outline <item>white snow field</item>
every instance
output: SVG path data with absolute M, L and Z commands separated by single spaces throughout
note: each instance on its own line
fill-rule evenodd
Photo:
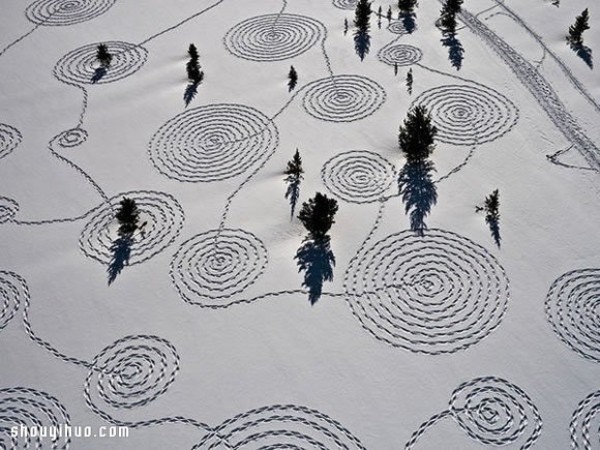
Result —
M 465 0 L 456 35 L 464 52 L 460 68 L 436 25 L 442 3 L 422 0 L 416 12 L 416 29 L 409 34 L 394 2 L 373 2 L 372 10 L 392 8 L 393 21 L 371 15 L 371 49 L 362 62 L 354 51 L 354 0 L 3 0 L 0 7 L 0 449 L 277 449 L 462 450 L 495 448 L 555 450 L 600 448 L 600 76 L 565 43 L 566 31 L 577 15 L 589 7 L 591 29 L 584 33 L 586 47 L 600 53 L 600 11 L 597 0 L 562 0 L 557 8 L 548 0 Z M 296 211 L 318 191 L 338 201 L 339 209 L 330 233 L 335 265 L 318 301 L 312 305 L 294 257 L 307 232 L 291 212 L 282 171 L 298 148 L 305 170 Z M 423 236 L 413 231 L 397 184 L 405 159 L 398 146 L 398 129 L 410 108 L 424 104 L 438 130 L 434 154 L 436 197 Z M 118 226 L 115 215 L 124 196 L 136 200 L 144 227 L 135 234 L 127 265 L 108 283 Z M 127 438 L 13 436 L 13 426 L 35 427 L 129 427 Z M 184 103 L 188 44 L 196 44 L 205 76 L 189 106 Z M 500 241 L 496 244 L 483 214 L 474 211 L 495 188 L 500 192 Z M 113 56 L 110 66 L 100 73 L 95 49 L 103 42 Z M 286 76 L 292 64 L 299 74 L 298 86 L 289 93 Z M 415 78 L 411 95 L 404 84 L 409 69 Z

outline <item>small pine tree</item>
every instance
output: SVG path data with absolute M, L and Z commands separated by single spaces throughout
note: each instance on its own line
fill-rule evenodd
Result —
M 349 29 L 349 25 L 348 20 L 346 17 L 344 20 L 344 35 L 346 35 Z
M 391 22 L 392 18 L 392 10 L 391 6 L 388 6 L 388 8 L 387 12 L 386 17 L 388 21 L 388 23 Z
M 380 20 L 383 14 L 382 11 L 382 6 L 380 5 L 378 9 L 377 15 Z
M 500 217 L 499 210 L 499 191 L 500 190 L 496 189 L 486 198 L 484 203 L 484 207 L 486 214 L 486 221 L 489 223 L 494 221 L 498 221 Z
M 288 161 L 287 166 L 284 172 L 285 175 L 287 175 L 286 181 L 293 182 L 302 179 L 302 175 L 304 172 L 302 165 L 302 161 L 299 152 L 297 148 L 296 151 L 292 159 L 293 160 Z
M 96 59 L 101 63 L 102 67 L 107 68 L 110 66 L 113 57 L 109 52 L 107 46 L 104 44 L 99 44 L 97 48 Z
M 583 46 L 583 39 L 582 35 L 585 30 L 589 29 L 589 15 L 587 7 L 580 15 L 576 17 L 575 23 L 569 27 L 569 31 L 568 33 L 567 40 L 571 45 L 576 46 Z
M 191 60 L 196 61 L 200 60 L 199 59 L 199 54 L 195 45 L 192 43 L 191 45 L 190 43 L 188 50 L 188 54 Z
M 437 133 L 437 129 L 432 123 L 431 117 L 424 106 L 417 106 L 409 111 L 407 117 L 404 122 L 403 126 L 400 126 L 399 139 L 399 146 L 402 151 L 409 162 L 418 162 L 427 159 L 434 150 L 434 140 Z
M 288 74 L 288 87 L 290 92 L 296 87 L 298 79 L 298 75 L 294 67 L 292 65 Z
M 309 199 L 308 202 L 304 202 L 298 218 L 310 234 L 311 238 L 318 241 L 325 238 L 332 225 L 335 223 L 334 217 L 338 210 L 338 205 L 336 199 L 329 199 L 327 196 L 317 192 L 314 198 Z
M 406 83 L 407 91 L 409 94 L 410 95 L 412 95 L 413 77 L 412 67 L 407 73 L 406 79 Z
M 199 62 L 199 55 L 196 47 L 194 44 L 190 44 L 188 50 L 188 54 L 190 58 L 186 65 L 186 69 L 188 78 L 194 85 L 198 85 L 202 82 L 204 77 L 204 73 L 201 69 Z
M 138 227 L 139 213 L 135 200 L 128 198 L 123 198 L 120 203 L 120 208 L 116 215 L 116 219 L 118 220 L 119 224 L 118 234 L 122 237 L 131 237 Z
M 356 7 L 354 25 L 360 33 L 367 33 L 370 28 L 370 16 L 372 12 L 371 7 L 371 3 L 367 0 L 358 0 Z
M 394 62 L 394 75 L 397 76 L 398 72 L 398 66 L 397 62 Z
M 441 11 L 441 15 L 438 23 L 443 32 L 446 34 L 454 35 L 456 32 L 456 14 L 460 12 L 462 6 L 463 0 L 447 0 L 443 6 Z
M 411 14 L 418 5 L 418 4 L 417 0 L 398 0 L 398 8 L 400 9 L 401 13 L 407 14 Z

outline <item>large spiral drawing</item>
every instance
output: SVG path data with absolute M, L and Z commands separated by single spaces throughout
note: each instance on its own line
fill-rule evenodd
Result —
M 277 148 L 279 140 L 277 128 L 271 120 L 259 111 L 251 107 L 235 104 L 213 104 L 188 110 L 171 119 L 156 132 L 149 145 L 150 160 L 158 171 L 169 178 L 184 182 L 210 182 L 224 180 L 242 174 L 259 161 L 269 156 Z
M 600 324 L 598 318 L 598 309 L 600 301 L 600 269 L 589 268 L 567 272 L 556 280 L 552 285 L 547 295 L 545 303 L 546 316 L 556 335 L 575 352 L 586 359 L 596 362 L 600 362 Z
M 250 18 L 234 26 L 226 35 L 224 39 L 225 46 L 229 52 L 238 57 L 254 61 L 278 61 L 292 58 L 306 52 L 324 38 L 326 31 L 325 26 L 320 22 L 309 17 L 295 14 L 269 14 Z
M 376 338 L 391 345 L 415 352 L 435 355 L 460 351 L 476 344 L 499 326 L 505 314 L 509 299 L 509 284 L 503 268 L 487 250 L 464 237 L 444 230 L 431 229 L 423 236 L 418 236 L 410 230 L 390 235 L 355 256 L 345 276 L 346 299 L 362 326 Z
M 232 304 L 231 297 L 242 292 L 256 281 L 264 271 L 267 265 L 268 259 L 266 248 L 260 239 L 250 233 L 240 229 L 223 229 L 209 231 L 195 236 L 184 242 L 175 255 L 171 264 L 171 275 L 173 283 L 184 301 L 196 305 L 210 307 L 226 307 Z
M 541 434 L 542 426 L 542 419 L 536 406 L 527 393 L 513 383 L 498 377 L 488 376 L 473 379 L 462 384 L 453 392 L 450 400 L 449 409 L 433 416 L 419 427 L 413 434 L 405 446 L 405 450 L 412 450 L 421 436 L 441 419 L 452 418 L 470 438 L 482 444 L 496 447 L 512 445 L 517 446 L 521 450 L 527 450 L 535 444 Z

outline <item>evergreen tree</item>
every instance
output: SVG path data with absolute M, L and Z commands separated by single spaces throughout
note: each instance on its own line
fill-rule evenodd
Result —
M 190 43 L 188 50 L 188 54 L 190 58 L 190 60 L 192 60 L 196 62 L 199 60 L 199 54 L 195 45 L 192 43 L 191 45 Z
M 388 6 L 388 8 L 387 12 L 386 17 L 388 21 L 388 23 L 390 23 L 392 19 L 392 10 L 391 6 Z
M 346 17 L 344 20 L 344 35 L 346 35 L 348 31 L 349 27 L 348 19 Z
M 101 63 L 102 67 L 107 68 L 110 66 L 113 57 L 108 51 L 108 47 L 104 44 L 99 44 L 97 48 L 96 59 Z
M 499 220 L 500 216 L 499 211 L 499 191 L 500 190 L 496 189 L 486 198 L 484 203 L 484 207 L 486 214 L 486 219 L 487 223 Z
M 316 241 L 324 239 L 333 224 L 335 215 L 338 209 L 338 205 L 336 199 L 329 199 L 327 196 L 317 192 L 314 198 L 309 199 L 308 202 L 304 202 L 298 218 L 303 224 L 309 233 L 311 238 Z
M 187 74 L 188 78 L 193 85 L 197 85 L 201 83 L 204 77 L 204 73 L 201 69 L 199 62 L 199 55 L 197 49 L 194 44 L 190 44 L 188 50 L 188 54 L 190 58 L 186 65 Z
M 382 10 L 382 6 L 380 5 L 378 9 L 378 13 L 377 14 L 379 19 L 381 19 L 382 15 L 383 15 Z
M 394 62 L 394 75 L 397 76 L 398 72 L 398 66 L 397 62 Z
M 454 35 L 456 32 L 456 14 L 460 12 L 462 6 L 463 0 L 446 0 L 446 2 L 443 6 L 441 11 L 441 15 L 438 23 L 443 32 L 446 34 Z
M 569 31 L 568 33 L 567 40 L 571 45 L 576 46 L 583 46 L 583 39 L 582 35 L 585 30 L 589 29 L 589 15 L 587 7 L 580 15 L 576 17 L 575 23 L 569 27 Z
M 296 87 L 298 79 L 298 75 L 294 67 L 292 65 L 288 74 L 288 87 L 290 92 Z
M 414 12 L 414 10 L 418 5 L 418 1 L 416 0 L 398 0 L 398 7 L 402 13 L 406 14 L 410 14 Z
M 122 237 L 131 237 L 138 227 L 139 213 L 135 200 L 128 198 L 123 198 L 120 203 L 120 208 L 116 215 L 116 219 L 118 220 L 119 224 L 118 234 Z
M 303 178 L 302 175 L 304 172 L 302 165 L 302 161 L 299 152 L 297 148 L 296 151 L 292 159 L 293 160 L 288 161 L 287 166 L 284 172 L 285 175 L 287 175 L 286 181 L 292 182 Z
M 412 69 L 411 67 L 407 73 L 406 80 L 407 93 L 408 91 L 409 95 L 412 95 L 413 78 L 413 74 Z
M 422 161 L 428 158 L 435 148 L 434 144 L 434 140 L 437 133 L 437 129 L 433 124 L 430 116 L 425 107 L 421 106 L 417 106 L 409 111 L 407 117 L 404 122 L 403 126 L 400 126 L 399 139 L 399 146 L 402 151 L 409 162 L 413 162 Z
M 371 3 L 367 0 L 358 0 L 355 13 L 354 26 L 357 28 L 358 32 L 367 33 L 370 28 L 370 16 L 372 12 L 371 7 Z

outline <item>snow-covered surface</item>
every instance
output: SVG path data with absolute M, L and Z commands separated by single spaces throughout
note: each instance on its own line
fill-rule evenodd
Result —
M 414 34 L 393 34 L 373 16 L 371 50 L 362 63 L 353 51 L 352 30 L 345 37 L 342 20 L 354 18 L 350 0 L 170 1 L 80 0 L 3 1 L 0 21 L 0 169 L 0 433 L 0 447 L 13 448 L 6 428 L 18 423 L 125 424 L 132 428 L 128 440 L 72 439 L 70 448 L 176 449 L 185 448 L 457 449 L 492 448 L 586 449 L 600 446 L 595 392 L 600 388 L 600 263 L 599 255 L 600 79 L 563 41 L 566 29 L 583 9 L 590 6 L 591 28 L 584 36 L 592 51 L 600 51 L 600 13 L 594 0 L 563 0 L 560 9 L 543 0 L 465 0 L 458 37 L 465 50 L 461 71 L 453 69 L 435 23 L 441 4 L 421 1 Z M 318 190 L 339 199 L 339 212 L 331 232 L 336 266 L 320 300 L 311 307 L 293 257 L 305 234 L 299 221 L 291 218 L 281 170 L 298 147 L 306 171 L 300 193 L 300 205 Z M 397 146 L 397 129 L 412 104 L 428 104 L 440 132 L 433 158 L 437 171 L 438 201 L 427 220 L 429 229 L 422 238 L 411 232 L 395 180 L 404 160 Z M 106 283 L 111 241 L 117 237 L 112 207 L 126 194 L 138 201 L 147 230 L 133 245 L 130 263 L 110 286 Z M 189 107 L 184 106 L 186 49 L 196 43 L 205 77 Z M 497 247 L 477 206 L 497 187 L 501 201 L 501 248 Z M 95 46 L 104 41 L 117 56 L 105 76 L 93 85 Z M 288 94 L 286 75 L 292 63 L 299 73 L 299 86 Z M 409 96 L 403 82 L 410 66 L 414 74 L 414 92 Z M 400 63 L 398 76 L 386 61 Z

